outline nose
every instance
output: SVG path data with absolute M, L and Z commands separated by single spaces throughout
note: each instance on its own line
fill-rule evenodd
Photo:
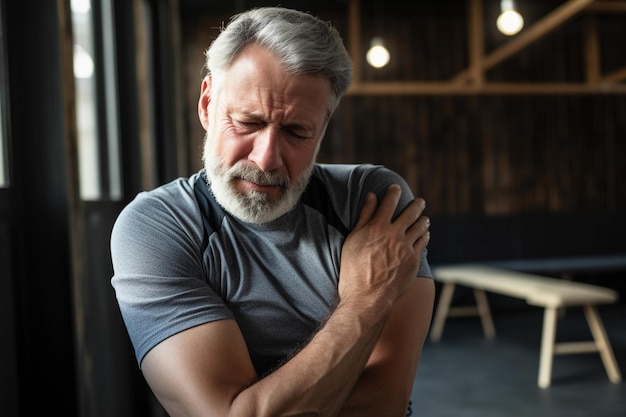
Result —
M 280 168 L 282 164 L 279 133 L 275 127 L 267 126 L 254 140 L 252 148 L 248 156 L 248 159 L 256 164 L 263 171 L 268 172 Z

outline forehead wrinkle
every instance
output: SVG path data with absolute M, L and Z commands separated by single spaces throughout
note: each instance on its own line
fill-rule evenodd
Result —
M 301 117 L 310 113 L 305 110 L 300 110 L 299 102 L 307 102 L 296 94 L 292 95 L 297 99 L 295 103 L 288 98 L 282 98 L 289 95 L 261 87 L 259 88 L 269 90 L 269 94 L 255 93 L 253 98 L 248 94 L 243 94 L 244 98 L 239 98 L 232 106 L 232 110 L 236 114 L 283 127 L 295 127 L 309 130 L 314 128 L 314 123 Z
M 314 75 L 296 74 L 288 74 L 267 50 L 248 47 L 239 56 L 226 71 L 220 81 L 231 101 L 228 105 L 241 113 L 247 113 L 268 122 L 287 125 L 295 123 L 306 125 L 314 130 L 323 129 L 328 119 L 327 98 L 330 94 L 330 83 L 322 77 Z M 320 114 L 318 118 L 320 104 L 324 105 L 324 114 Z M 325 81 L 324 88 L 328 91 L 320 91 L 321 85 L 320 80 Z M 236 79 L 238 84 L 229 84 L 227 79 Z

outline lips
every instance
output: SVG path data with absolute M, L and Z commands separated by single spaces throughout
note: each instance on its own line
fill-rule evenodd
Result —
M 237 173 L 236 172 L 232 179 L 245 181 L 252 184 L 263 187 L 279 187 L 283 188 L 286 187 L 288 182 L 282 174 L 278 172 L 266 172 L 251 168 L 245 168 L 245 169 Z
M 239 178 L 239 181 L 246 183 L 248 187 L 246 187 L 256 191 L 264 191 L 269 189 L 282 188 L 282 185 L 278 184 L 266 183 L 260 183 L 253 181 L 248 180 L 243 178 Z

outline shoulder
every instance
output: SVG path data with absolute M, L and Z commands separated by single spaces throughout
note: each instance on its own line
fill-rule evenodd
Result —
M 114 224 L 111 235 L 111 243 L 114 248 L 123 248 L 136 242 L 165 242 L 169 244 L 179 240 L 196 241 L 202 240 L 203 230 L 199 214 L 200 210 L 194 192 L 194 185 L 197 175 L 193 175 L 189 178 L 180 178 L 153 190 L 139 193 L 120 213 Z
M 180 178 L 149 191 L 145 191 L 138 193 L 134 199 L 122 210 L 121 214 L 147 210 L 151 212 L 166 211 L 169 209 L 175 212 L 188 210 L 197 207 L 193 189 L 196 175 L 189 178 Z
M 318 163 L 315 167 L 313 175 L 325 179 L 332 181 L 350 182 L 362 180 L 362 179 L 372 175 L 377 176 L 399 176 L 393 171 L 383 165 L 369 164 L 328 164 Z
M 140 217 L 154 217 L 183 216 L 191 214 L 199 209 L 194 192 L 194 185 L 197 179 L 197 174 L 187 178 L 180 178 L 149 191 L 140 192 L 121 212 L 117 220 L 119 222 Z
M 352 190 L 358 190 L 358 194 L 366 192 L 375 192 L 379 197 L 383 195 L 389 185 L 396 183 L 401 185 L 405 189 L 410 192 L 405 180 L 396 172 L 382 165 L 366 164 L 317 164 L 313 176 L 326 184 L 329 189 L 340 190 L 345 190 L 345 186 Z
M 307 190 L 303 196 L 304 204 L 317 208 L 321 211 L 323 206 L 326 212 L 331 205 L 349 231 L 356 222 L 367 193 L 372 192 L 376 194 L 379 200 L 382 199 L 388 188 L 391 184 L 399 184 L 403 189 L 403 196 L 399 206 L 404 207 L 413 199 L 413 194 L 410 188 L 402 177 L 392 170 L 381 165 L 367 164 L 316 164 Z

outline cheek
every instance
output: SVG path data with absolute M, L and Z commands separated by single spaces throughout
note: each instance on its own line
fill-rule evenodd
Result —
M 239 139 L 239 138 L 227 129 L 224 129 L 213 133 L 211 144 L 213 148 L 213 153 L 219 156 L 228 167 L 233 165 L 240 160 L 245 158 L 249 151 L 250 145 L 244 140 Z
M 290 149 L 289 154 L 282 156 L 289 172 L 290 181 L 295 181 L 300 177 L 302 173 L 306 171 L 315 160 L 317 146 L 307 147 L 305 148 L 300 148 Z

